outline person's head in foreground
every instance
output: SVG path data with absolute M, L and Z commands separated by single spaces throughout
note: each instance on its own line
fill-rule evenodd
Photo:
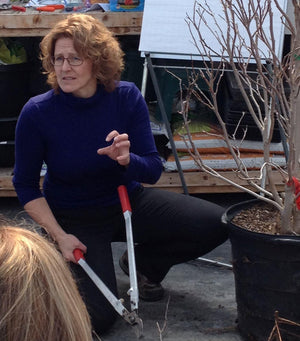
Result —
M 80 296 L 68 266 L 60 254 L 50 242 L 36 232 L 24 228 L 9 226 L 0 226 L 0 341 L 92 341 L 92 335 L 90 321 L 86 308 Z

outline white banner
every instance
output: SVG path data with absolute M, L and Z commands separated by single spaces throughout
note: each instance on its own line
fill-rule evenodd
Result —
M 189 59 L 194 55 L 193 59 L 203 59 L 199 56 L 206 55 L 199 44 L 197 49 L 194 43 L 187 22 L 186 23 L 187 15 L 193 18 L 195 0 L 146 0 L 145 4 L 139 49 L 142 52 L 150 52 L 152 57 L 160 58 Z M 277 55 L 281 55 L 284 33 L 284 27 L 280 13 L 277 8 L 272 0 L 273 22 L 274 35 L 276 39 L 276 51 Z M 227 25 L 224 19 L 224 15 L 223 8 L 219 0 L 208 0 L 207 2 L 223 33 L 227 32 Z M 209 28 L 202 24 L 201 27 L 201 32 L 205 40 L 210 44 L 219 52 L 218 42 L 217 42 L 210 29 L 217 30 L 214 20 L 206 14 L 205 17 L 209 24 Z M 268 49 L 264 44 L 259 44 L 261 54 L 263 58 L 268 56 Z M 245 28 L 237 21 L 241 36 L 248 40 Z M 267 35 L 267 39 L 269 39 L 269 20 L 268 16 L 263 24 Z M 278 0 L 281 7 L 286 11 L 286 0 Z M 248 49 L 242 49 L 243 56 L 247 58 L 249 54 Z M 265 0 L 251 0 L 255 4 L 259 1 L 264 4 Z M 243 0 L 247 9 L 250 0 Z M 199 0 L 202 5 L 206 5 L 204 0 Z M 250 29 L 254 29 L 251 24 Z M 193 33 L 197 32 L 193 29 Z

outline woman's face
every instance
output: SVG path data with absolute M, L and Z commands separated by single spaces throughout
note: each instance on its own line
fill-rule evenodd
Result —
M 63 91 L 67 93 L 72 93 L 75 97 L 88 98 L 94 95 L 96 91 L 97 85 L 97 80 L 92 71 L 92 62 L 89 60 L 83 60 L 83 63 L 80 65 L 70 65 L 67 59 L 63 58 L 80 58 L 74 47 L 73 40 L 70 38 L 61 38 L 56 41 L 54 52 L 54 58 L 62 60 L 62 65 L 54 65 L 55 72 L 57 77 L 58 84 Z

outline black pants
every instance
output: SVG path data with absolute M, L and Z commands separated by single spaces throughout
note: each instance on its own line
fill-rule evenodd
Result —
M 194 197 L 151 188 L 140 188 L 130 198 L 132 209 L 132 224 L 134 240 L 136 244 L 135 253 L 137 270 L 154 282 L 161 282 L 173 265 L 188 261 L 204 255 L 224 242 L 227 238 L 227 232 L 221 221 L 221 216 L 224 210 L 216 204 Z M 117 288 L 111 246 L 111 242 L 118 241 L 126 241 L 126 232 L 122 209 L 120 204 L 106 209 L 101 208 L 68 210 L 53 210 L 56 218 L 67 233 L 72 233 L 82 241 L 87 247 L 86 260 L 93 269 L 117 296 Z M 111 306 L 88 277 L 87 277 L 79 265 L 71 264 L 78 280 L 79 288 L 86 303 L 92 319 L 93 326 L 97 333 L 101 333 L 111 326 L 117 315 Z

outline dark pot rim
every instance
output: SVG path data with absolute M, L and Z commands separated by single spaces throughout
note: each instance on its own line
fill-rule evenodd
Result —
M 237 234 L 242 235 L 250 239 L 258 239 L 267 241 L 274 244 L 291 243 L 300 244 L 300 236 L 288 235 L 276 235 L 256 232 L 245 229 L 236 225 L 232 221 L 233 217 L 240 211 L 257 203 L 263 201 L 260 199 L 250 199 L 252 200 L 243 201 L 228 207 L 222 216 L 222 222 L 226 225 L 229 230 L 229 234 Z

